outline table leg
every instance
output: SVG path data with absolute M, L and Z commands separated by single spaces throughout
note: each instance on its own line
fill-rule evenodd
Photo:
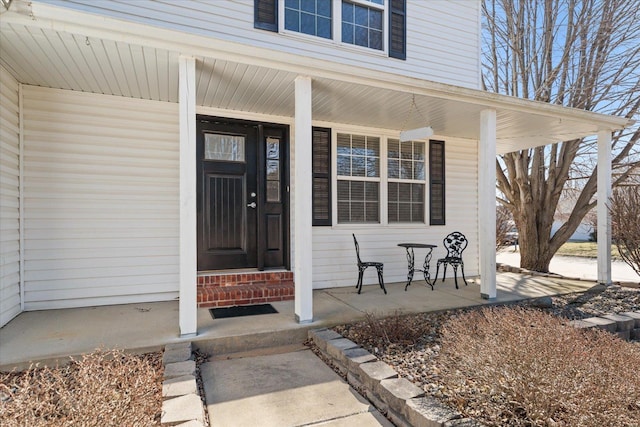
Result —
M 434 290 L 434 284 L 431 280 L 429 271 L 430 263 L 432 256 L 432 250 L 434 249 L 429 249 L 425 257 L 424 263 L 423 266 L 423 272 L 426 283 L 430 285 L 432 290 Z
M 408 273 L 407 277 L 408 281 L 405 287 L 406 292 L 408 287 L 411 283 L 413 278 L 414 272 L 414 253 L 413 248 L 409 247 L 406 247 L 408 266 Z

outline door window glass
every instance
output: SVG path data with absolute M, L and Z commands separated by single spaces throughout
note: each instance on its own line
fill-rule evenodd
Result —
M 277 138 L 270 137 L 267 138 L 266 155 L 266 198 L 267 202 L 280 202 L 281 197 L 280 192 L 280 140 Z
M 242 136 L 208 133 L 205 135 L 204 160 L 232 161 L 235 162 L 245 162 L 245 138 Z

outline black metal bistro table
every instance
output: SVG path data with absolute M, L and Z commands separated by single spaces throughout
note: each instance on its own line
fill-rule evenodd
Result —
M 408 281 L 405 287 L 405 292 L 411 283 L 415 271 L 423 272 L 426 283 L 430 285 L 432 290 L 434 289 L 433 283 L 430 279 L 429 267 L 432 255 L 432 252 L 436 245 L 419 243 L 399 243 L 398 246 L 406 248 L 406 253 L 408 264 L 408 276 L 407 274 Z M 415 263 L 414 248 L 427 249 L 422 269 L 415 269 Z

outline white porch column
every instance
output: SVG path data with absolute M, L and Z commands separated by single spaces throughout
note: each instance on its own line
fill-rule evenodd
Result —
M 496 284 L 496 233 L 495 229 L 496 217 L 496 111 L 488 109 L 481 111 L 480 122 L 480 139 L 478 149 L 478 165 L 479 205 L 478 209 L 480 273 L 481 279 L 481 297 L 485 299 L 492 299 L 497 297 Z
M 611 268 L 611 220 L 607 205 L 611 197 L 612 193 L 611 172 L 612 174 L 611 159 L 611 130 L 603 130 L 598 132 L 597 138 L 598 144 L 597 177 L 597 235 L 598 283 L 608 285 L 612 283 Z
M 299 76 L 295 80 L 295 106 L 294 179 L 294 248 L 295 312 L 296 320 L 300 323 L 309 323 L 313 321 L 312 249 L 312 176 L 311 172 L 312 160 L 312 92 L 311 77 Z
M 180 191 L 179 200 L 180 204 L 179 249 L 179 324 L 181 337 L 195 336 L 197 332 L 197 267 L 196 188 L 196 108 L 195 61 L 193 57 L 180 56 L 179 61 L 179 128 L 180 132 L 179 169 Z

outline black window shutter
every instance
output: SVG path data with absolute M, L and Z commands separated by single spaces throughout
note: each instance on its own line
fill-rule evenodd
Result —
M 265 30 L 273 31 L 278 32 L 278 7 L 277 9 L 278 0 L 254 0 L 254 27 Z
M 390 0 L 389 23 L 389 56 L 395 58 L 405 60 L 406 56 L 406 0 Z
M 430 206 L 429 204 L 430 216 L 430 225 L 445 225 L 445 160 L 444 141 L 429 140 L 429 181 L 430 187 L 429 194 Z
M 331 129 L 313 127 L 312 133 L 312 226 L 332 226 L 331 175 Z

